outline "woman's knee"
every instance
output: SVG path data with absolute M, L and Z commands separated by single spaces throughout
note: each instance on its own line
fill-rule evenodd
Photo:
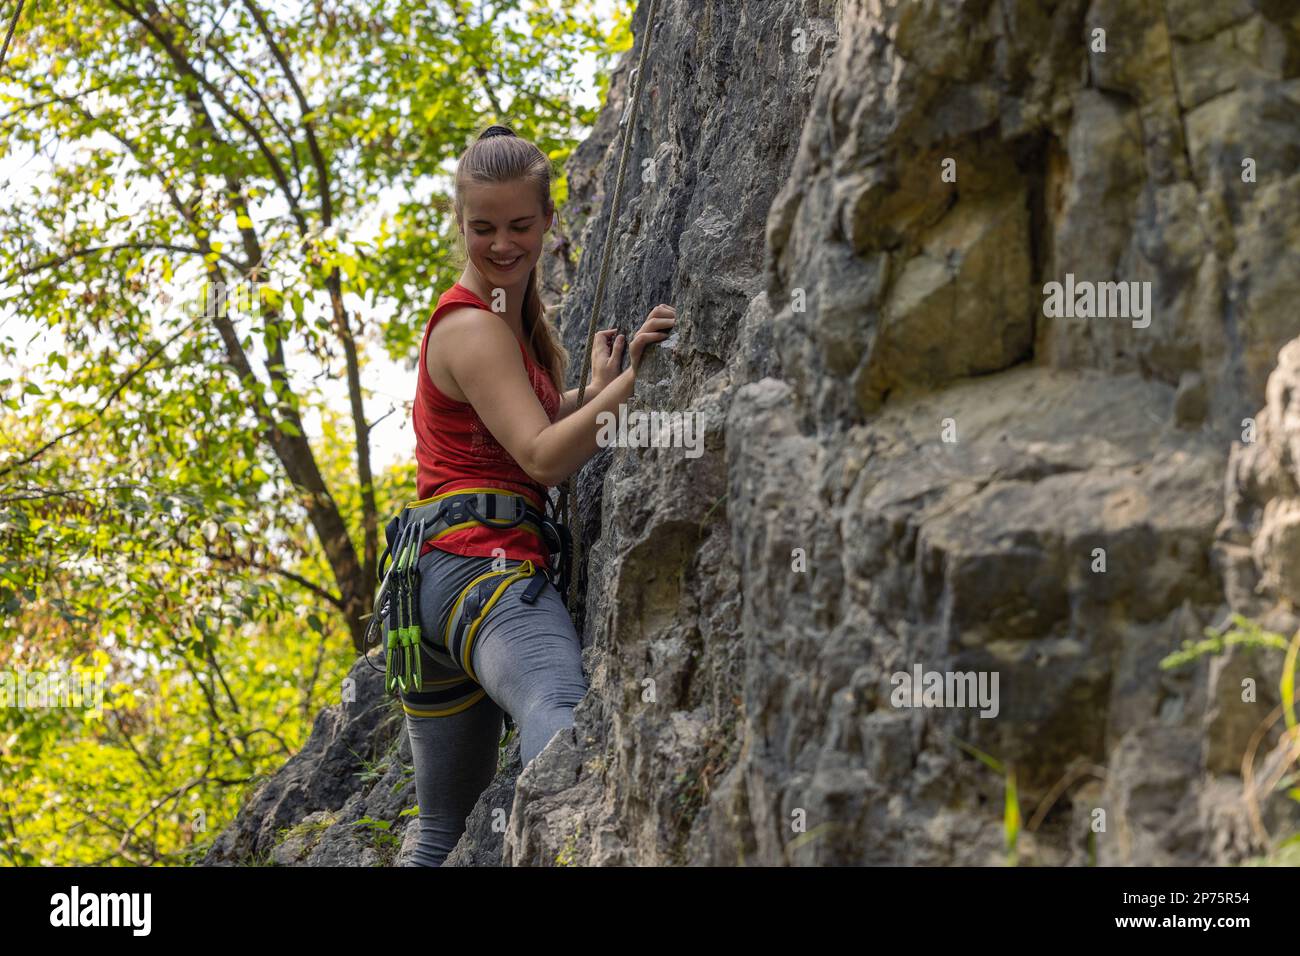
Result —
M 574 726 L 573 707 L 558 707 L 531 711 L 525 714 L 520 727 L 521 762 L 526 767 L 550 742 L 558 733 L 565 732 Z
M 539 710 L 558 713 L 564 711 L 571 713 L 586 695 L 588 689 L 585 683 L 570 680 L 541 687 L 530 701 L 532 708 Z

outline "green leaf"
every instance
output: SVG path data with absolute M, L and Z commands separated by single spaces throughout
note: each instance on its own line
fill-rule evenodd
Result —
M 1297 658 L 1300 654 L 1300 631 L 1297 631 L 1290 643 L 1283 665 L 1283 671 L 1280 688 L 1286 724 L 1290 730 L 1294 730 L 1297 724 L 1297 719 L 1295 713 L 1295 673 Z

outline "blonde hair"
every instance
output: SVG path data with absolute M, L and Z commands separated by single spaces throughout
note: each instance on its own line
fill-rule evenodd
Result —
M 462 153 L 458 161 L 454 183 L 454 210 L 458 224 L 463 217 L 464 187 L 470 184 L 498 184 L 523 180 L 535 185 L 544 217 L 549 218 L 555 209 L 551 196 L 552 167 L 550 161 L 535 144 L 518 136 L 506 126 L 492 125 Z M 522 308 L 522 327 L 526 339 L 557 389 L 562 393 L 569 356 L 546 318 L 546 311 L 539 294 L 538 268 L 535 264 L 529 275 Z

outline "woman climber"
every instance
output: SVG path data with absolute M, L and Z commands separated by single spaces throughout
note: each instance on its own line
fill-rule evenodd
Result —
M 644 348 L 666 338 L 676 319 L 673 306 L 657 305 L 631 342 L 629 369 L 620 372 L 624 338 L 613 329 L 599 332 L 593 342 L 591 377 L 580 409 L 577 388 L 560 394 L 568 357 L 549 326 L 538 290 L 537 264 L 554 217 L 550 162 L 537 146 L 502 126 L 492 126 L 463 152 L 456 168 L 454 205 L 458 231 L 464 237 L 467 264 L 458 282 L 441 295 L 423 333 L 413 414 L 420 516 L 411 548 L 419 667 L 400 692 L 413 755 L 421 831 L 410 865 L 440 866 L 463 832 L 467 816 L 494 774 L 504 709 L 520 728 L 521 760 L 526 767 L 560 729 L 573 726 L 572 712 L 588 689 L 581 667 L 581 641 L 551 576 L 555 524 L 545 517 L 549 490 L 581 467 L 598 450 L 598 416 L 630 400 Z

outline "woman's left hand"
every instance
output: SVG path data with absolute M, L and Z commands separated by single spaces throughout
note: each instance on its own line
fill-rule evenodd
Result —
M 595 333 L 592 349 L 592 362 L 590 390 L 599 391 L 620 375 L 624 343 L 624 337 L 618 334 L 616 329 L 609 329 Z

